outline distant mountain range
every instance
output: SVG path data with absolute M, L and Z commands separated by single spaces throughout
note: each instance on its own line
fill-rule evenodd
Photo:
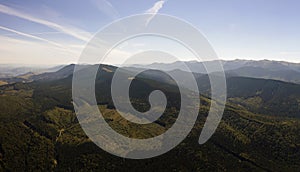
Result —
M 225 73 L 230 76 L 240 76 L 256 78 L 271 79 L 289 82 L 296 83 L 300 84 L 300 63 L 292 63 L 281 61 L 277 61 L 263 60 L 259 61 L 247 60 L 237 60 L 227 61 L 221 60 L 220 62 L 223 66 Z M 176 62 L 172 63 L 155 63 L 148 65 L 132 65 L 132 67 L 145 68 L 157 69 L 169 71 L 176 70 L 176 69 L 183 70 L 182 62 Z M 194 61 L 188 61 L 184 63 L 190 68 L 191 72 L 207 74 L 205 67 L 205 65 L 209 66 L 219 62 L 217 61 L 200 62 Z M 211 72 L 217 72 L 216 70 Z
M 48 72 L 53 72 L 58 70 L 65 66 L 66 65 L 48 66 L 40 66 L 20 65 L 4 64 L 0 64 L 0 78 L 8 78 L 20 76 L 25 75 L 28 73 L 32 73 L 37 74 Z
M 51 73 L 51 76 L 50 78 L 54 78 L 56 76 L 52 76 L 52 72 L 56 72 L 65 67 L 67 65 L 61 65 L 49 67 L 45 66 L 37 67 L 38 66 L 32 67 L 29 66 L 23 67 L 16 65 L 0 65 L 0 85 L 3 85 L 8 83 L 25 82 L 31 82 L 31 81 L 39 79 L 44 78 L 46 79 L 49 73 Z
M 288 82 L 300 84 L 300 63 L 293 63 L 281 61 L 277 61 L 263 60 L 259 61 L 247 60 L 236 60 L 226 61 L 222 60 L 220 61 L 210 61 L 204 62 L 190 61 L 184 62 L 191 72 L 200 74 L 207 74 L 205 66 L 209 66 L 218 63 L 222 63 L 226 76 L 236 76 L 267 79 L 270 79 Z M 61 70 L 65 65 L 61 65 L 54 67 L 49 68 L 41 67 L 18 67 L 14 66 L 0 65 L 0 86 L 6 83 L 25 82 L 30 82 L 34 80 L 47 79 L 54 79 L 68 76 L 72 70 L 68 68 Z M 155 69 L 174 72 L 178 70 L 184 71 L 183 62 L 175 62 L 173 63 L 155 63 L 146 65 L 135 64 L 127 67 L 134 69 L 131 67 L 138 68 L 142 68 Z M 57 72 L 55 71 L 60 71 L 54 75 L 52 72 Z M 219 72 L 216 70 L 212 70 L 212 72 Z

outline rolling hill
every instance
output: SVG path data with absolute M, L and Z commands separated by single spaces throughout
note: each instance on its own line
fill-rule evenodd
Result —
M 134 171 L 159 169 L 165 171 L 298 171 L 300 164 L 300 139 L 299 135 L 300 127 L 300 121 L 297 115 L 299 111 L 299 105 L 294 108 L 289 107 L 299 99 L 300 85 L 272 80 L 237 77 L 228 77 L 228 98 L 229 98 L 222 121 L 217 131 L 207 144 L 198 145 L 199 136 L 207 115 L 210 103 L 208 79 L 206 75 L 194 74 L 197 80 L 202 94 L 198 120 L 189 136 L 173 150 L 161 156 L 144 160 L 126 160 L 106 153 L 89 140 L 78 123 L 73 108 L 71 95 L 72 73 L 73 66 L 71 65 L 53 73 L 48 73 L 46 79 L 38 79 L 29 83 L 17 83 L 0 86 L 0 171 Z M 110 95 L 110 83 L 116 67 L 105 65 L 100 65 L 99 71 L 102 75 L 97 75 L 96 82 L 96 95 L 100 110 L 111 127 L 123 135 L 134 138 L 146 138 L 156 136 L 168 129 L 176 119 L 178 111 L 178 89 L 169 77 L 156 70 L 149 70 L 135 77 L 132 82 L 131 102 L 137 110 L 147 110 L 149 106 L 147 98 L 150 92 L 156 89 L 162 90 L 167 96 L 170 103 L 163 116 L 153 124 L 145 126 L 131 123 L 120 116 L 115 110 Z M 128 79 L 131 70 L 124 70 L 124 78 Z M 281 109 L 294 114 L 278 113 Z M 173 71 L 183 75 L 182 71 Z

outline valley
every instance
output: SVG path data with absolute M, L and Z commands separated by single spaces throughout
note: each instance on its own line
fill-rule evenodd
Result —
M 205 82 L 208 78 L 202 74 L 193 74 L 198 81 L 201 104 L 197 121 L 192 131 L 186 139 L 173 150 L 159 157 L 143 160 L 132 160 L 115 157 L 98 148 L 85 134 L 79 124 L 73 109 L 72 100 L 72 72 L 75 65 L 69 65 L 55 72 L 38 75 L 36 80 L 27 83 L 19 82 L 4 85 L 0 87 L 0 169 L 4 171 L 70 171 L 125 171 L 129 169 L 133 171 L 160 169 L 164 171 L 261 171 L 297 171 L 300 166 L 300 135 L 300 120 L 299 115 L 300 85 L 280 81 L 239 77 L 228 77 L 228 100 L 222 121 L 213 137 L 205 145 L 199 145 L 198 141 L 200 133 L 208 113 L 210 104 L 209 93 L 209 83 Z M 107 65 L 100 65 L 99 70 L 100 75 L 96 79 L 96 97 L 99 108 L 107 122 L 114 130 L 125 136 L 132 138 L 148 138 L 159 135 L 168 129 L 176 120 L 179 110 L 178 97 L 179 91 L 171 80 L 160 72 L 151 70 L 145 72 L 132 79 L 131 89 L 136 91 L 130 93 L 131 102 L 137 110 L 146 110 L 150 107 L 147 98 L 150 92 L 157 89 L 162 90 L 167 95 L 169 106 L 161 118 L 149 125 L 138 125 L 130 122 L 121 117 L 115 110 L 110 93 L 110 83 L 116 67 Z M 125 76 L 130 75 L 127 68 Z

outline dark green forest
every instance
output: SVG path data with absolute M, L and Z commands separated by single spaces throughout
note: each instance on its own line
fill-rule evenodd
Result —
M 203 145 L 198 144 L 199 135 L 208 114 L 210 104 L 209 93 L 209 84 L 199 84 L 208 78 L 203 75 L 197 75 L 199 86 L 201 105 L 197 121 L 192 131 L 186 139 L 174 149 L 167 153 L 158 157 L 142 160 L 133 160 L 116 157 L 100 149 L 86 136 L 77 120 L 72 103 L 72 74 L 68 75 L 65 73 L 72 72 L 73 66 L 67 66 L 64 70 L 62 78 L 58 73 L 43 75 L 46 79 L 25 83 L 19 82 L 0 86 L 0 171 L 155 171 L 299 171 L 300 165 L 300 85 L 272 80 L 237 77 L 227 78 L 228 86 L 228 100 L 222 121 L 213 137 Z M 149 138 L 160 134 L 167 130 L 174 123 L 180 109 L 179 91 L 163 74 L 152 75 L 145 73 L 134 79 L 131 86 L 132 91 L 130 94 L 132 106 L 141 111 L 149 110 L 148 96 L 151 91 L 158 89 L 163 91 L 168 99 L 168 106 L 162 117 L 152 124 L 145 126 L 132 123 L 124 119 L 117 113 L 111 100 L 110 89 L 111 79 L 116 68 L 112 66 L 101 65 L 99 69 L 102 75 L 96 78 L 96 96 L 100 110 L 111 127 L 123 135 L 133 138 Z M 166 80 L 156 79 L 158 75 Z

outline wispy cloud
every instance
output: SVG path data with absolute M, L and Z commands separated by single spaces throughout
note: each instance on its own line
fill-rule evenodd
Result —
M 163 6 L 165 2 L 164 0 L 159 0 L 161 1 L 156 2 L 151 8 L 146 11 L 146 13 L 157 14 L 159 11 Z
M 54 31 L 48 32 L 41 32 L 25 33 L 17 29 L 13 28 L 9 28 L 5 26 L 0 26 L 0 30 L 4 30 L 11 33 L 0 35 L 0 42 L 1 62 L 8 63 L 34 63 L 38 64 L 47 63 L 76 63 L 76 59 L 80 56 L 81 52 L 85 47 L 85 42 L 89 41 L 92 36 L 92 34 L 85 31 L 79 29 L 75 27 L 63 25 L 56 23 L 52 22 L 45 18 L 40 18 L 31 15 L 22 11 L 0 4 L 0 13 L 1 13 L 19 18 L 24 19 L 31 22 L 37 23 L 50 28 L 54 29 Z M 117 63 L 120 61 L 121 57 L 128 56 L 129 52 L 121 50 L 117 48 L 110 52 L 109 57 L 105 59 L 104 63 L 111 64 Z M 79 41 L 73 40 L 67 44 L 64 42 L 49 40 L 41 35 L 46 35 L 48 34 L 63 34 L 71 36 L 78 39 Z M 94 45 L 90 45 L 89 50 L 92 53 L 98 53 L 99 49 L 98 46 L 107 46 L 107 43 L 100 39 Z M 92 63 L 94 59 L 89 59 L 85 59 L 86 63 Z M 31 39 L 19 39 L 16 35 L 22 36 Z M 111 14 L 114 16 L 119 14 L 116 11 Z M 109 3 L 107 0 L 103 3 Z M 106 4 L 109 6 L 112 4 Z
M 18 35 L 24 36 L 30 38 L 35 39 L 37 40 L 46 42 L 55 46 L 62 47 L 63 47 L 62 45 L 46 39 L 32 35 L 28 34 L 18 31 L 17 31 L 13 29 L 8 28 L 3 26 L 0 26 L 0 29 L 14 33 Z
M 114 19 L 118 18 L 119 17 L 119 13 L 118 12 L 111 3 L 107 0 L 91 0 L 91 1 L 101 12 L 110 17 Z
M 0 4 L 0 12 L 5 14 L 28 20 L 29 21 L 37 23 L 48 27 L 64 33 L 80 40 L 87 41 L 91 38 L 92 35 L 86 32 L 83 34 L 84 32 L 81 30 L 80 29 L 68 26 L 68 27 L 43 19 L 37 18 L 28 14 L 24 13 L 14 9 L 7 6 L 3 5 Z
M 63 49 L 64 50 L 69 52 L 73 54 L 76 54 L 68 48 L 61 44 L 48 40 L 47 39 L 36 36 L 22 32 L 12 29 L 2 26 L 0 26 L 0 29 L 8 31 L 16 34 L 19 35 L 33 39 L 45 42 L 58 47 Z
M 49 43 L 43 42 L 25 40 L 17 39 L 9 37 L 1 36 L 0 34 L 0 45 L 1 59 L 1 63 L 35 64 L 65 64 L 77 62 L 75 57 L 80 55 L 80 49 L 76 48 L 70 49 L 73 53 L 62 48 L 57 46 L 49 46 Z
M 151 8 L 146 11 L 146 13 L 151 14 L 151 15 L 147 21 L 146 22 L 146 26 L 148 25 L 153 18 L 154 16 L 155 18 L 155 16 L 163 6 L 166 1 L 162 0 L 161 0 L 157 2 L 156 2 Z

